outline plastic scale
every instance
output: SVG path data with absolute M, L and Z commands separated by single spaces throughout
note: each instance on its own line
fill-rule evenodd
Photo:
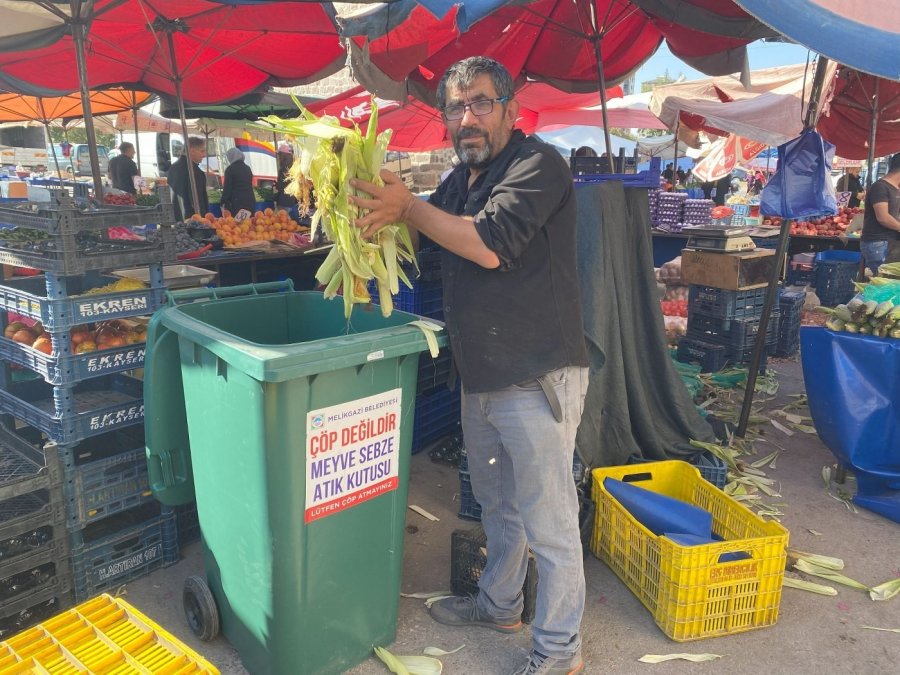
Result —
M 682 232 L 691 235 L 686 247 L 693 249 L 726 252 L 733 252 L 753 250 L 757 247 L 750 236 L 748 236 L 749 228 L 740 227 L 705 225 L 707 226 L 699 226 L 683 227 Z

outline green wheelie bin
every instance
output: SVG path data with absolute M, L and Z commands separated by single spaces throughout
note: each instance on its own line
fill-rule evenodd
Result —
M 326 301 L 319 292 L 295 292 L 289 281 L 242 287 L 180 292 L 170 296 L 169 306 L 157 312 L 149 325 L 145 366 L 145 419 L 147 456 L 152 490 L 163 504 L 178 505 L 197 498 L 206 578 L 189 577 L 184 590 L 185 613 L 193 631 L 204 640 L 223 632 L 252 674 L 327 675 L 340 673 L 369 657 L 373 646 L 391 644 L 396 634 L 418 356 L 428 348 L 424 332 L 408 323 L 420 317 L 399 311 L 384 319 L 378 306 L 356 306 L 349 321 L 344 318 L 342 301 Z

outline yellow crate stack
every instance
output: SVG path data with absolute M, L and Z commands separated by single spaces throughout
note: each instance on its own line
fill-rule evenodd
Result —
M 765 521 L 702 478 L 695 467 L 679 460 L 636 465 L 595 469 L 593 473 L 593 498 L 597 505 L 595 525 L 591 546 L 593 553 L 607 564 L 650 611 L 661 630 L 674 641 L 686 641 L 741 632 L 774 624 L 777 619 L 783 583 L 789 532 L 778 523 Z M 681 546 L 662 536 L 655 535 L 635 519 L 602 485 L 606 477 L 625 481 L 709 511 L 713 518 L 713 533 L 726 541 L 696 546 Z M 735 553 L 746 554 L 743 559 L 719 562 L 720 556 Z
M 197 674 L 218 675 L 219 671 L 199 655 L 122 599 L 103 594 L 22 632 L 0 645 L 0 675 L 27 673 L 125 673 L 162 675 L 171 673 L 180 675 Z

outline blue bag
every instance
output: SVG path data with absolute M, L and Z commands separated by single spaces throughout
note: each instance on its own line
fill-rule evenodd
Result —
M 837 214 L 837 201 L 830 175 L 835 146 L 824 140 L 815 130 L 806 130 L 798 137 L 778 147 L 778 168 L 762 192 L 760 206 L 761 214 L 793 219 L 800 219 Z
M 608 477 L 604 479 L 604 488 L 637 520 L 655 535 L 661 535 L 665 533 L 682 533 L 710 539 L 712 530 L 712 516 L 709 512 L 680 500 Z

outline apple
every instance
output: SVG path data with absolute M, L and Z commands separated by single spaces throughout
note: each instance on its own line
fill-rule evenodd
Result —
M 22 328 L 13 335 L 12 338 L 15 341 L 23 344 L 32 345 L 37 337 L 30 329 L 26 328 Z
M 97 349 L 97 344 L 91 340 L 87 340 L 76 346 L 75 353 L 80 354 L 96 351 Z
M 34 350 L 40 351 L 46 354 L 52 354 L 53 351 L 51 338 L 46 335 L 40 335 L 34 342 L 31 346 Z
M 23 329 L 28 328 L 25 324 L 19 321 L 14 321 L 9 324 L 4 330 L 4 336 L 9 339 L 12 339 L 14 334 Z

